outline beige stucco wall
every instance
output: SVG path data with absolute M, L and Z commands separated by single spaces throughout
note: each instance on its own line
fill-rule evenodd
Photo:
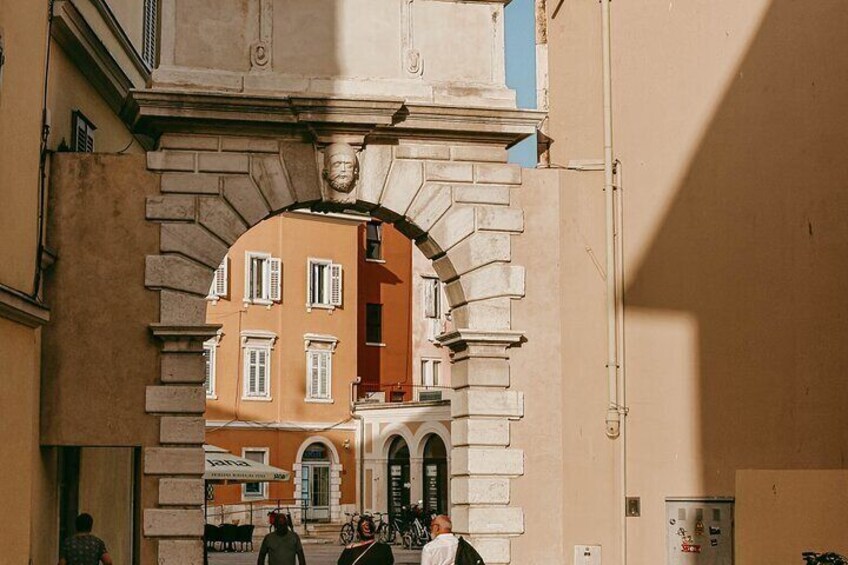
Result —
M 37 503 L 31 495 L 38 480 L 38 469 L 41 455 L 38 446 L 38 387 L 40 332 L 20 325 L 0 317 L 0 362 L 3 366 L 4 386 L 0 388 L 0 404 L 3 408 L 0 418 L 4 440 L 0 446 L 0 458 L 4 463 L 0 472 L 0 496 L 6 516 L 15 518 L 3 520 L 4 557 L 10 565 L 17 564 L 26 565 L 31 554 L 31 547 L 35 544 L 38 512 Z
M 159 177 L 146 171 L 143 157 L 70 154 L 58 154 L 53 158 L 47 244 L 57 252 L 58 259 L 46 278 L 46 296 L 53 307 L 51 324 L 44 329 L 44 352 L 42 442 L 48 445 L 95 445 L 114 446 L 148 444 L 159 440 L 156 420 L 145 415 L 145 386 L 155 383 L 158 371 L 158 352 L 147 324 L 158 319 L 158 296 L 140 286 L 144 276 L 144 256 L 158 251 L 159 227 L 145 221 L 145 196 L 156 193 Z M 106 190 L 118 182 L 125 190 Z
M 561 308 L 564 301 L 560 279 L 559 241 L 560 223 L 560 186 L 556 175 L 549 172 L 524 169 L 523 184 L 512 192 L 514 202 L 523 208 L 526 220 L 524 233 L 511 241 L 514 260 L 525 267 L 528 273 L 525 298 L 512 303 L 513 328 L 525 332 L 528 341 L 510 351 L 512 366 L 510 377 L 511 388 L 524 392 L 524 418 L 512 424 L 512 445 L 524 450 L 525 475 L 513 482 L 510 499 L 524 509 L 525 534 L 512 542 L 517 564 L 540 565 L 563 562 L 562 520 L 564 515 L 563 494 L 569 486 L 563 476 L 565 454 L 562 446 L 565 416 L 561 405 L 564 386 L 561 377 L 561 364 L 567 361 L 561 351 Z
M 0 202 L 0 224 L 3 234 L 0 250 L 0 283 L 27 292 L 32 292 L 36 257 L 39 183 L 39 147 L 47 24 L 47 5 L 43 3 L 5 2 L 0 7 L 0 24 L 4 41 L 5 63 L 2 68 L 2 81 L 0 85 Z
M 625 294 L 624 367 L 628 385 L 627 495 L 642 497 L 642 516 L 627 520 L 630 563 L 649 562 L 665 554 L 664 499 L 670 496 L 735 496 L 740 507 L 748 502 L 735 481 L 737 469 L 844 469 L 846 389 L 839 382 L 847 367 L 845 307 L 848 200 L 843 190 L 848 174 L 840 156 L 847 144 L 845 105 L 848 83 L 844 72 L 846 11 L 838 0 L 809 5 L 777 1 L 671 3 L 651 0 L 637 4 L 613 3 L 613 112 L 615 156 L 619 161 Z M 603 436 L 606 401 L 602 174 L 566 172 L 562 173 L 563 350 L 564 545 L 567 556 L 575 543 L 603 544 L 604 561 L 619 562 L 617 469 L 617 445 Z M 561 167 L 573 159 L 601 158 L 600 12 L 597 3 L 566 3 L 550 24 L 552 161 Z M 749 539 L 746 551 L 756 552 L 770 543 L 767 537 Z
M 55 40 L 51 40 L 51 50 L 50 71 L 48 83 L 48 106 L 51 112 L 51 127 L 48 142 L 48 149 L 56 150 L 63 140 L 68 148 L 72 147 L 72 111 L 79 110 L 96 126 L 94 150 L 99 153 L 117 153 L 142 154 L 143 150 L 130 133 L 125 124 L 121 121 L 98 93 L 84 73 L 73 63 L 65 51 Z
M 142 53 L 142 47 L 144 8 L 144 3 L 137 0 L 107 0 L 106 2 L 116 19 L 123 29 L 134 48 L 138 53 Z
M 422 359 L 437 359 L 441 360 L 439 379 L 439 386 L 449 387 L 451 382 L 450 377 L 450 351 L 431 338 L 431 325 L 435 320 L 425 317 L 424 289 L 425 277 L 437 277 L 431 261 L 425 257 L 415 245 L 412 250 L 412 336 L 412 380 L 415 385 L 423 385 Z M 442 315 L 439 321 L 440 327 L 443 333 L 447 333 L 453 330 L 453 325 L 448 318 L 450 309 L 444 289 L 444 285 L 440 284 Z M 444 391 L 445 399 L 450 391 Z

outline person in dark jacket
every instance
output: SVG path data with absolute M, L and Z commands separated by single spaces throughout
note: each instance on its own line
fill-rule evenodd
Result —
M 361 541 L 348 545 L 344 550 L 337 561 L 337 565 L 394 565 L 394 560 L 391 548 L 387 545 L 376 541 L 375 535 L 376 529 L 373 519 L 369 516 L 362 516 L 357 525 L 357 531 Z
M 266 556 L 270 565 L 306 565 L 306 560 L 302 544 L 298 535 L 290 529 L 285 513 L 277 513 L 273 515 L 275 531 L 265 536 L 261 545 L 258 560 L 258 565 L 266 565 Z

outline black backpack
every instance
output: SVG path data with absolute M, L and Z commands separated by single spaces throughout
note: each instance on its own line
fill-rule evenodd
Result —
M 473 546 L 462 537 L 460 537 L 455 560 L 455 565 L 486 565 L 479 554 L 473 547 Z

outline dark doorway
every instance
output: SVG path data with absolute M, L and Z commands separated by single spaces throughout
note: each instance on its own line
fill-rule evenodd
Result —
M 447 487 L 448 483 L 447 476 L 447 450 L 443 441 L 437 434 L 431 434 L 425 443 L 423 462 L 423 493 L 424 509 L 427 514 L 446 514 L 448 505 L 447 496 Z
M 390 446 L 388 457 L 388 511 L 391 516 L 399 515 L 404 507 L 408 507 L 410 503 L 410 452 L 407 444 L 400 436 L 396 436 Z

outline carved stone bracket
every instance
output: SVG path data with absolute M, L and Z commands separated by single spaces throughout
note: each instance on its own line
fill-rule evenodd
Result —
M 455 362 L 470 358 L 497 358 L 504 359 L 508 358 L 507 350 L 511 347 L 518 345 L 524 340 L 524 333 L 519 331 L 505 330 L 498 331 L 494 330 L 485 331 L 464 329 L 460 329 L 437 337 L 438 342 L 451 349 L 451 357 Z
M 151 333 L 162 342 L 162 352 L 197 352 L 202 351 L 204 342 L 209 339 L 217 337 L 218 333 L 222 326 L 218 324 L 210 324 L 187 326 L 182 326 L 154 323 L 149 326 Z

